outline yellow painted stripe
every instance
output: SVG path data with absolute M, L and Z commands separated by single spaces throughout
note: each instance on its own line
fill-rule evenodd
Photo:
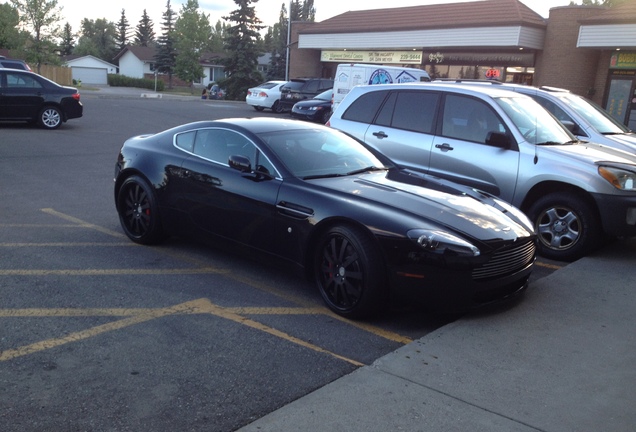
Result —
M 229 273 L 229 270 L 217 268 L 208 267 L 206 268 L 173 269 L 85 269 L 81 270 L 67 269 L 36 269 L 32 270 L 24 269 L 6 269 L 0 270 L 0 276 L 94 276 L 108 276 L 131 275 L 177 275 L 200 274 L 224 274 Z
M 52 242 L 50 243 L 0 243 L 0 247 L 7 247 L 5 248 L 18 247 L 118 247 L 135 246 L 139 246 L 138 244 L 131 242 Z
M 317 352 L 327 354 L 356 366 L 364 366 L 364 364 L 337 354 L 273 328 L 257 322 L 236 313 L 228 309 L 214 305 L 207 299 L 199 299 L 168 308 L 158 309 L 148 309 L 137 315 L 110 323 L 101 325 L 82 331 L 76 332 L 62 338 L 50 339 L 18 348 L 0 352 L 0 361 L 5 361 L 26 355 L 96 336 L 103 333 L 116 330 L 165 316 L 177 314 L 209 314 L 235 322 L 266 333 Z M 67 312 L 71 309 L 61 309 Z
M 86 222 L 82 220 L 59 212 L 51 208 L 45 208 L 40 210 L 48 214 L 65 220 L 69 222 L 75 223 L 79 226 L 92 229 L 111 236 L 119 238 L 125 238 L 126 236 L 120 232 L 114 231 L 92 224 Z
M 563 266 L 556 265 L 550 264 L 543 262 L 537 261 L 536 260 L 535 265 L 546 268 L 557 270 L 562 268 Z

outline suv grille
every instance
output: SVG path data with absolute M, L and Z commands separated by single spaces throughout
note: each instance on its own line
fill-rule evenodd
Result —
M 528 241 L 521 244 L 516 244 L 511 247 L 500 250 L 494 253 L 491 257 L 489 261 L 478 267 L 473 270 L 472 275 L 474 280 L 479 281 L 512 274 L 524 268 L 534 260 L 536 249 L 535 241 Z

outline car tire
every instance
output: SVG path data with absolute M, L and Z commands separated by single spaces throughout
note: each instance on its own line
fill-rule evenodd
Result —
M 281 107 L 281 105 L 277 99 L 272 106 L 272 111 L 279 114 L 283 113 L 285 111 L 283 107 Z
M 540 198 L 530 206 L 528 213 L 538 235 L 538 253 L 547 258 L 562 261 L 570 262 L 582 257 L 597 246 L 602 235 L 601 223 L 596 211 L 592 205 L 578 194 L 553 193 Z
M 385 268 L 381 254 L 377 246 L 368 235 L 362 229 L 352 226 L 343 225 L 333 227 L 326 231 L 318 243 L 315 254 L 314 267 L 315 281 L 322 296 L 328 307 L 337 314 L 347 318 L 358 319 L 370 316 L 378 313 L 386 306 L 388 297 Z
M 264 107 L 258 106 L 253 106 L 253 107 L 256 111 L 261 112 L 264 110 Z
M 158 243 L 165 239 L 166 236 L 162 227 L 156 198 L 154 192 L 145 180 L 138 176 L 131 176 L 124 181 L 121 186 L 117 195 L 117 209 L 121 225 L 126 235 L 133 241 L 140 244 L 148 245 Z
M 38 117 L 38 121 L 40 125 L 46 129 L 55 129 L 59 128 L 63 121 L 62 113 L 60 109 L 54 106 L 45 106 L 40 112 Z

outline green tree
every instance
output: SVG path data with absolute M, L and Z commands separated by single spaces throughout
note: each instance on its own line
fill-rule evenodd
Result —
M 581 5 L 590 6 L 604 6 L 611 7 L 626 3 L 631 0 L 582 0 Z M 570 1 L 570 6 L 575 6 L 578 4 L 574 1 Z
M 228 76 L 220 85 L 226 89 L 227 98 L 237 100 L 244 98 L 248 88 L 257 85 L 263 78 L 257 70 L 258 58 L 261 53 L 258 48 L 260 36 L 259 32 L 263 27 L 260 20 L 255 16 L 255 8 L 251 5 L 259 0 L 233 0 L 239 7 L 223 19 L 235 24 L 229 27 L 224 41 L 225 49 L 230 55 L 224 60 L 225 71 Z
M 37 72 L 40 72 L 40 65 L 46 63 L 60 64 L 59 58 L 56 54 L 56 49 L 57 45 L 55 41 L 60 35 L 59 23 L 61 19 L 60 14 L 61 10 L 58 6 L 57 0 L 10 0 L 15 9 L 18 11 L 20 18 L 20 23 L 25 26 L 29 34 L 28 46 L 25 50 L 25 60 L 30 63 L 36 65 Z
M 155 67 L 157 71 L 168 75 L 168 87 L 172 89 L 172 79 L 176 62 L 175 36 L 174 31 L 174 26 L 176 13 L 174 11 L 171 7 L 170 0 L 167 0 L 166 9 L 163 14 L 162 28 L 162 34 L 157 41 L 157 52 L 155 58 Z
M 67 22 L 64 26 L 62 33 L 62 40 L 60 44 L 60 55 L 64 56 L 72 54 L 75 46 L 75 37 L 72 31 L 71 25 Z
M 283 80 L 286 76 L 286 64 L 287 38 L 288 18 L 285 4 L 283 2 L 279 16 L 279 22 L 269 28 L 265 38 L 265 49 L 271 55 L 267 70 L 267 74 L 266 78 L 269 80 Z
M 207 51 L 214 53 L 220 53 L 224 51 L 224 39 L 227 35 L 227 31 L 230 26 L 220 20 L 218 20 L 214 27 L 211 28 L 211 35 L 206 47 Z
M 79 55 L 92 55 L 110 63 L 119 51 L 117 43 L 117 28 L 115 24 L 103 18 L 93 20 L 84 18 L 81 23 L 81 35 L 77 45 L 74 50 L 74 54 Z
M 200 61 L 201 55 L 211 37 L 212 33 L 208 16 L 198 11 L 199 5 L 197 0 L 188 0 L 186 4 L 182 5 L 179 18 L 175 21 L 175 46 L 177 53 L 174 73 L 181 79 L 189 83 L 192 91 L 193 89 L 193 83 L 198 81 L 205 76 Z
M 11 50 L 21 47 L 24 41 L 24 40 L 19 29 L 20 17 L 18 10 L 8 3 L 0 4 L 0 48 L 5 48 Z
M 124 49 L 128 43 L 130 32 L 130 26 L 125 14 L 125 9 L 122 9 L 120 19 L 117 25 L 117 39 L 116 39 L 119 50 L 120 51 Z
M 151 19 L 148 17 L 146 9 L 144 9 L 141 20 L 139 22 L 136 28 L 135 36 L 134 41 L 135 45 L 140 46 L 148 46 L 154 42 L 155 42 L 155 33 L 153 29 L 154 25 Z

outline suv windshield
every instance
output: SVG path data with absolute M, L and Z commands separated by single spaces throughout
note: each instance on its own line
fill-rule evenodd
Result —
M 577 139 L 571 134 L 546 110 L 531 98 L 521 97 L 503 97 L 494 99 L 497 103 L 506 113 L 527 141 L 532 144 L 563 144 L 572 142 Z
M 617 121 L 601 108 L 592 102 L 581 97 L 571 94 L 559 95 L 562 100 L 581 116 L 587 120 L 599 133 L 607 135 L 608 134 L 617 134 L 628 133 L 629 129 Z

